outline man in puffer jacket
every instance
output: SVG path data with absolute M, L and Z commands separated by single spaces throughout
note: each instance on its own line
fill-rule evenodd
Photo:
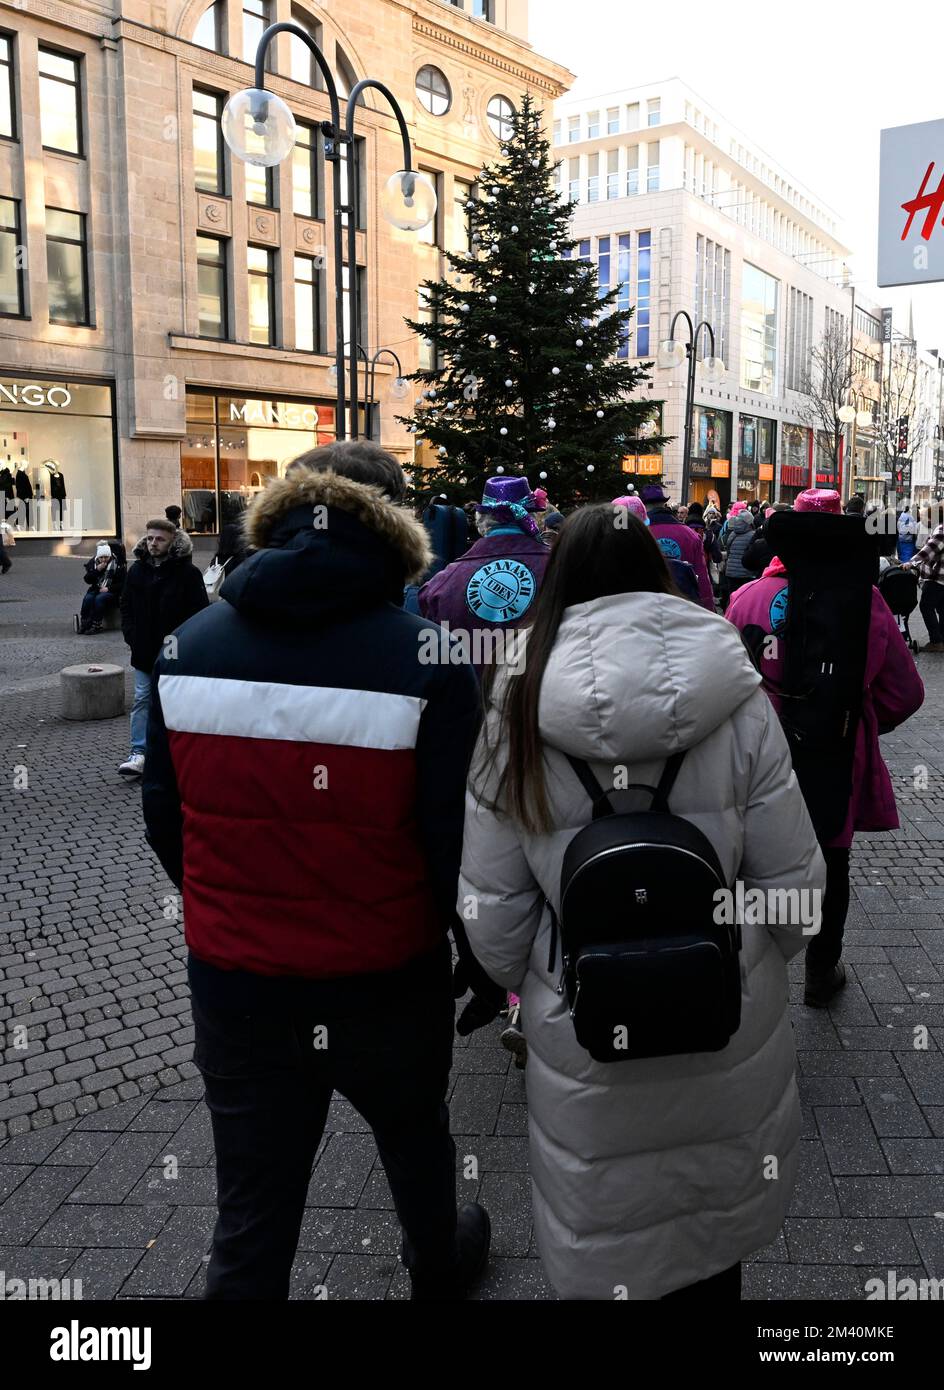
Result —
M 746 509 L 728 519 L 721 541 L 722 549 L 725 555 L 725 566 L 722 584 L 722 606 L 725 610 L 732 593 L 742 585 L 757 577 L 744 563 L 744 556 L 754 537 L 754 523 L 752 513 Z
M 208 1272 L 207 1297 L 286 1299 L 311 1172 L 335 1089 L 357 1108 L 373 1130 L 405 1237 L 402 1255 L 418 1299 L 462 1298 L 488 1257 L 489 1218 L 476 1203 L 456 1210 L 455 1152 L 446 1104 L 454 1019 L 449 928 L 483 1007 L 475 1022 L 493 1018 L 505 999 L 470 957 L 455 909 L 465 773 L 479 722 L 479 687 L 469 667 L 443 660 L 440 629 L 400 608 L 404 584 L 424 573 L 432 557 L 426 532 L 403 505 L 406 481 L 396 460 L 372 443 L 343 442 L 309 452 L 257 497 L 248 513 L 247 540 L 256 550 L 222 586 L 221 600 L 180 630 L 175 659 L 163 655 L 155 671 L 144 792 L 147 835 L 172 881 L 182 888 L 197 1063 L 204 1077 L 216 1148 L 219 1215 Z

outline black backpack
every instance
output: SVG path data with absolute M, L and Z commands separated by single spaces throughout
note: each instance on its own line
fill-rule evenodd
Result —
M 657 788 L 648 812 L 616 813 L 587 763 L 568 758 L 593 804 L 593 820 L 569 841 L 562 864 L 559 919 L 553 910 L 549 971 L 554 971 L 558 933 L 561 941 L 563 969 L 558 992 L 566 990 L 577 1040 L 598 1063 L 722 1050 L 740 1025 L 740 926 L 716 923 L 716 892 L 728 888 L 713 845 L 694 824 L 669 812 L 668 798 L 685 754 L 679 752 L 668 759 Z
M 778 635 L 784 642 L 783 682 L 780 694 L 780 721 L 790 747 L 793 766 L 819 842 L 827 843 L 842 831 L 849 809 L 858 726 L 861 718 L 871 616 L 872 588 L 878 578 L 878 556 L 873 537 L 866 532 L 864 518 L 852 515 L 825 515 L 784 512 L 770 518 L 767 531 L 772 547 L 787 568 L 787 601 L 785 619 Z

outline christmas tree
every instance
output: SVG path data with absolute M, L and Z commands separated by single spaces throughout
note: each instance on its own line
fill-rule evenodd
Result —
M 658 402 L 631 399 L 648 377 L 648 369 L 617 358 L 618 347 L 627 337 L 632 311 L 617 309 L 617 288 L 601 295 L 594 263 L 575 258 L 569 227 L 573 203 L 559 201 L 548 144 L 537 108 L 526 93 L 513 120 L 513 133 L 502 150 L 503 162 L 481 170 L 478 198 L 468 201 L 471 252 L 445 255 L 451 272 L 442 280 L 423 282 L 431 322 L 406 321 L 410 328 L 433 345 L 437 369 L 412 374 L 424 387 L 412 416 L 397 417 L 436 451 L 431 466 L 415 474 L 416 493 L 445 492 L 451 501 L 479 497 L 486 478 L 498 473 L 526 474 L 533 486 L 543 485 L 558 507 L 611 498 L 626 489 L 620 460 L 638 448 L 641 427 L 651 421 Z M 665 441 L 657 435 L 646 438 L 647 453 Z

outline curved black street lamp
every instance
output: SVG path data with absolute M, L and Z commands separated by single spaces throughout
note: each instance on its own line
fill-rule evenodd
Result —
M 285 101 L 265 89 L 265 59 L 268 46 L 279 33 L 287 32 L 302 40 L 310 49 L 323 76 L 330 104 L 331 120 L 321 123 L 325 157 L 333 166 L 333 226 L 337 400 L 336 437 L 345 438 L 345 414 L 348 406 L 345 376 L 343 216 L 347 215 L 348 300 L 350 320 L 350 437 L 358 438 L 358 388 L 356 331 L 359 319 L 356 250 L 356 214 L 357 192 L 354 126 L 356 104 L 363 91 L 371 87 L 383 94 L 398 121 L 403 147 L 403 168 L 390 176 L 381 195 L 381 209 L 388 222 L 404 230 L 419 230 L 435 215 L 437 203 L 435 189 L 427 178 L 413 170 L 409 136 L 404 116 L 393 94 L 383 83 L 369 78 L 358 81 L 348 96 L 343 127 L 336 81 L 322 51 L 308 32 L 295 22 L 285 21 L 268 26 L 259 40 L 255 60 L 255 87 L 235 94 L 225 106 L 222 123 L 224 139 L 235 156 L 247 162 L 264 167 L 275 166 L 288 156 L 296 141 L 295 119 Z M 346 160 L 347 201 L 342 203 L 341 158 Z
M 704 362 L 704 375 L 708 381 L 717 382 L 721 380 L 725 369 L 723 361 L 716 355 L 714 328 L 706 321 L 701 321 L 696 327 L 687 311 L 681 310 L 676 312 L 671 322 L 668 339 L 664 340 L 660 345 L 657 357 L 657 367 L 673 370 L 688 359 L 688 366 L 682 474 L 680 492 L 680 503 L 687 503 L 690 478 L 695 379 L 698 341 L 703 330 L 707 331 L 712 354 Z M 689 338 L 687 342 L 675 340 L 675 328 L 679 318 L 683 318 L 688 326 Z

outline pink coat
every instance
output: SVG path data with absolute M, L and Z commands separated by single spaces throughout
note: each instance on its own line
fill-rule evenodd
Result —
M 660 510 L 649 512 L 650 532 L 668 558 L 684 561 L 693 566 L 698 583 L 699 601 L 710 613 L 715 611 L 713 592 L 707 566 L 702 537 L 688 526 L 679 523 L 671 512 Z
M 877 589 L 873 589 L 863 708 L 857 735 L 849 813 L 842 833 L 829 843 L 834 847 L 850 847 L 854 832 L 898 829 L 899 822 L 892 784 L 880 750 L 879 735 L 896 727 L 922 707 L 924 688 L 913 659 L 897 627 L 897 623 Z M 777 612 L 784 600 L 778 597 L 786 588 L 788 577 L 776 558 L 759 579 L 739 588 L 732 597 L 726 616 L 741 630 L 752 624 L 769 633 L 773 630 L 771 611 Z M 761 658 L 761 674 L 776 687 L 783 678 L 783 658 Z M 766 688 L 774 706 L 779 709 L 779 700 L 768 684 Z

